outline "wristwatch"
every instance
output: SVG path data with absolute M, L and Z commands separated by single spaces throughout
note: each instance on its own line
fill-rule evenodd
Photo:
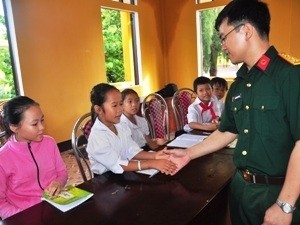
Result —
M 281 208 L 284 213 L 289 213 L 287 214 L 292 213 L 293 213 L 296 208 L 296 207 L 293 206 L 288 203 L 282 202 L 278 199 L 277 198 L 276 203 L 280 208 Z

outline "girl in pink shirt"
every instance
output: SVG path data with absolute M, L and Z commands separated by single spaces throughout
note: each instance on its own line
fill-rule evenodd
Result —
M 8 137 L 8 141 L 1 147 L 0 152 L 0 217 L 4 219 L 15 214 L 40 202 L 44 191 L 51 195 L 57 195 L 62 189 L 66 183 L 67 179 L 67 172 L 66 167 L 62 159 L 56 143 L 53 138 L 43 134 L 44 130 L 44 116 L 38 104 L 33 100 L 24 96 L 20 96 L 12 99 L 4 104 L 3 109 L 2 121 Z

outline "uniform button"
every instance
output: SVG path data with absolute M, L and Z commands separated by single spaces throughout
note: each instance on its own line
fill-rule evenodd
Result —
M 249 110 L 250 107 L 247 105 L 245 107 L 246 110 Z
M 248 129 L 244 129 L 244 133 L 247 134 L 248 134 L 249 130 Z
M 234 107 L 234 111 L 237 111 L 237 109 L 238 108 Z
M 251 83 L 247 83 L 246 87 L 247 85 L 247 87 L 251 87 Z
M 242 155 L 245 155 L 243 156 L 247 155 L 247 151 L 243 150 L 245 151 L 242 151 Z
M 261 109 L 264 110 L 265 106 L 263 105 L 262 104 Z

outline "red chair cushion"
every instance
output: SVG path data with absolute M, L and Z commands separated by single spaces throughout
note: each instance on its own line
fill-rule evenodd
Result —
M 162 105 L 160 101 L 156 99 L 152 99 L 149 103 L 149 107 L 150 115 L 152 115 L 154 129 L 156 138 L 165 138 L 166 133 L 165 132 L 164 110 L 162 109 Z
M 184 92 L 179 93 L 178 97 L 180 106 L 182 111 L 183 115 L 184 124 L 187 124 L 188 123 L 187 119 L 188 109 L 189 105 L 192 103 L 191 94 L 187 92 L 183 91 Z

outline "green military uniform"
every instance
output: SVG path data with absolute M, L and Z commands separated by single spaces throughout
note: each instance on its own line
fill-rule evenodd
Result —
M 234 161 L 238 170 L 231 183 L 230 204 L 233 225 L 258 225 L 262 224 L 265 212 L 276 200 L 281 189 L 282 185 L 269 185 L 268 182 L 258 184 L 245 181 L 242 176 L 240 171 L 248 169 L 251 173 L 258 174 L 266 174 L 267 176 L 278 177 L 285 176 L 290 155 L 294 147 L 295 142 L 300 139 L 300 66 L 295 66 L 281 58 L 273 45 L 250 70 L 244 65 L 238 70 L 236 80 L 231 86 L 228 92 L 225 104 L 225 109 L 222 115 L 222 120 L 219 129 L 222 132 L 227 131 L 238 134 L 238 142 L 234 154 Z M 300 224 L 300 204 L 293 215 L 293 220 L 296 224 Z

